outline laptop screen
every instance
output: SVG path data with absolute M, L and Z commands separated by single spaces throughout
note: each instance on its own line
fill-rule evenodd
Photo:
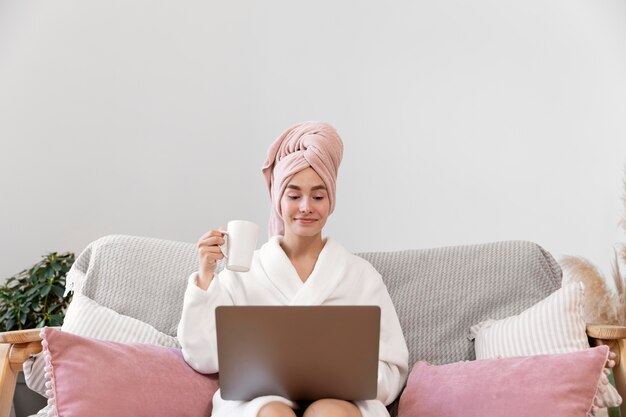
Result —
M 220 386 L 222 399 L 247 401 L 263 395 L 278 395 L 295 401 L 328 398 L 348 400 L 363 400 L 376 398 L 380 328 L 380 308 L 376 306 L 221 306 L 216 308 L 216 320 Z

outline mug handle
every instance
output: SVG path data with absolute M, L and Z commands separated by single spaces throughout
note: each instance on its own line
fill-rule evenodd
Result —
M 228 235 L 228 231 L 222 230 L 219 231 L 222 233 L 223 233 L 225 242 L 223 245 L 220 245 L 218 246 L 225 258 L 228 258 L 228 249 L 229 242 Z

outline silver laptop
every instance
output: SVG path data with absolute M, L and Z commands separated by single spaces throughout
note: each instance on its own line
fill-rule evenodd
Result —
M 248 401 L 260 396 L 277 395 L 296 401 L 315 400 L 323 398 L 331 398 L 347 400 L 364 400 L 376 398 L 380 325 L 380 308 L 376 306 L 221 306 L 216 308 L 217 341 L 219 368 L 219 381 L 222 399 Z

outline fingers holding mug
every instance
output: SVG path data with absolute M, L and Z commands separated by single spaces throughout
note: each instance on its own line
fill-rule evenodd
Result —
M 217 230 L 211 230 L 206 233 L 200 237 L 197 243 L 198 249 L 202 246 L 206 246 L 219 245 L 223 244 L 223 235 L 224 229 L 223 227 Z
M 210 283 L 217 267 L 217 261 L 224 258 L 223 254 L 218 245 L 225 243 L 222 232 L 218 230 L 211 230 L 203 235 L 197 243 L 199 262 L 199 272 L 201 281 L 205 284 Z
M 217 260 L 226 258 L 225 267 L 233 272 L 245 272 L 249 271 L 258 236 L 258 225 L 252 222 L 241 220 L 235 220 L 229 222 L 227 227 L 216 230 L 212 230 L 202 235 L 197 244 L 199 252 L 200 264 L 200 272 L 201 276 L 205 276 L 209 282 L 215 272 Z

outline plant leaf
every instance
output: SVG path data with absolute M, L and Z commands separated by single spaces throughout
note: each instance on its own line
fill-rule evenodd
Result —
M 54 314 L 50 316 L 50 325 L 53 326 L 58 326 L 62 325 L 63 321 L 63 314 Z
M 58 297 L 61 298 L 63 298 L 64 290 L 64 288 L 60 286 L 56 285 L 55 284 L 52 288 L 53 293 Z
M 12 318 L 6 321 L 6 331 L 9 331 L 14 330 L 15 324 L 15 320 Z
M 40 295 L 41 297 L 45 297 L 48 293 L 49 294 L 53 286 L 47 285 L 40 289 Z

